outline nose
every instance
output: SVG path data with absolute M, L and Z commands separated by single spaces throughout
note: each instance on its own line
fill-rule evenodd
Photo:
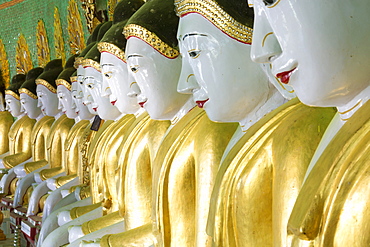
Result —
M 130 84 L 129 89 L 130 87 L 130 89 L 127 95 L 130 97 L 137 97 L 140 93 L 141 95 L 141 91 L 137 83 L 131 73 L 128 73 L 128 81 Z
M 42 108 L 40 107 L 42 107 L 42 103 L 40 98 L 38 98 L 37 108 L 38 107 Z
M 179 93 L 186 94 L 192 94 L 194 88 L 199 88 L 199 86 L 196 80 L 196 78 L 191 67 L 187 58 L 183 58 L 182 61 L 182 65 L 180 77 L 178 83 L 177 90 Z
M 20 111 L 21 112 L 25 112 L 25 109 L 23 104 L 21 104 Z
M 63 106 L 60 99 L 58 101 L 58 109 L 61 110 L 63 109 Z
M 251 53 L 251 58 L 254 62 L 259 63 L 269 63 L 281 54 L 282 51 L 279 43 L 269 23 L 264 9 L 258 7 L 254 5 L 255 15 L 252 46 Z

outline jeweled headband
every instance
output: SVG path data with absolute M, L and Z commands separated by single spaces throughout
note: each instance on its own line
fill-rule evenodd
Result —
M 37 95 L 36 95 L 26 88 L 20 88 L 19 91 L 19 93 L 23 93 L 28 95 L 29 96 L 34 99 L 38 99 Z
M 20 96 L 11 90 L 5 90 L 5 94 L 7 94 L 14 97 L 15 99 L 20 100 Z
M 179 56 L 179 52 L 164 42 L 154 33 L 150 31 L 145 28 L 135 24 L 128 24 L 124 29 L 123 33 L 128 40 L 131 37 L 136 37 L 142 40 L 147 43 L 151 46 L 156 50 L 166 57 L 171 59 L 175 58 Z
M 125 54 L 122 50 L 115 45 L 107 42 L 101 42 L 99 43 L 97 49 L 98 47 L 99 52 L 107 52 L 112 54 L 113 55 L 114 55 L 126 63 Z
M 91 67 L 95 69 L 100 72 L 101 72 L 101 68 L 99 63 L 91 59 L 85 59 L 82 61 L 82 65 L 85 69 L 87 67 Z
M 70 91 L 71 91 L 71 84 L 69 84 L 66 80 L 62 79 L 58 79 L 55 81 L 57 86 L 61 85 L 65 87 Z
M 219 6 L 215 1 L 211 0 L 175 0 L 174 3 L 176 12 L 179 17 L 182 17 L 190 13 L 198 13 L 204 17 L 212 23 L 218 28 L 226 34 L 232 38 L 237 40 L 243 43 L 251 44 L 252 40 L 253 29 L 237 21 Z
M 41 79 L 36 79 L 36 85 L 42 85 L 46 87 L 47 89 L 53 93 L 57 93 L 57 90 L 50 84 L 45 80 Z

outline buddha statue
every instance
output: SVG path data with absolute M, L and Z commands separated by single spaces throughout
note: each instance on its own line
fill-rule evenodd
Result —
M 9 151 L 9 140 L 8 135 L 10 128 L 14 121 L 13 117 L 12 116 L 9 112 L 5 110 L 5 93 L 6 83 L 1 73 L 0 74 L 0 94 L 1 92 L 0 99 L 0 126 L 1 124 L 0 131 L 0 155 L 1 155 Z
M 58 99 L 57 97 L 55 80 L 63 69 L 61 59 L 56 59 L 49 62 L 45 67 L 43 73 L 38 76 L 36 80 L 36 91 L 40 108 L 44 115 L 50 116 L 54 116 L 55 120 L 51 127 L 47 140 L 47 156 L 45 160 L 29 162 L 25 164 L 21 164 L 19 169 L 23 169 L 24 170 L 23 174 L 27 174 L 17 188 L 17 200 L 13 200 L 15 205 L 21 205 L 23 196 L 23 194 L 32 183 L 36 182 L 40 183 L 50 177 L 59 174 L 65 161 L 65 158 L 62 151 L 69 131 L 74 123 L 74 119 L 69 119 L 63 112 L 58 109 Z M 37 169 L 44 168 L 41 170 Z
M 204 213 L 203 208 L 209 201 L 214 176 L 223 151 L 236 128 L 236 124 L 217 124 L 210 121 L 202 109 L 196 108 L 193 99 L 190 95 L 182 95 L 177 92 L 177 83 L 180 74 L 181 60 L 177 48 L 176 32 L 178 23 L 178 19 L 173 11 L 173 1 L 150 1 L 143 5 L 129 20 L 124 30 L 124 34 L 128 39 L 126 47 L 126 58 L 130 70 L 131 84 L 139 86 L 140 91 L 133 91 L 137 96 L 138 102 L 148 113 L 152 119 L 163 120 L 171 120 L 171 125 L 161 142 L 152 166 L 152 196 L 146 217 L 139 220 L 135 217 L 139 212 L 136 196 L 126 187 L 127 183 L 121 185 L 121 197 L 120 214 L 125 217 L 126 231 L 118 234 L 109 234 L 99 240 L 101 246 L 147 246 L 154 245 L 165 246 L 170 245 L 187 246 L 183 243 L 193 246 L 196 242 L 196 232 L 205 231 L 205 225 L 198 228 L 197 224 Z M 122 174 L 127 171 L 122 169 Z M 206 129 L 208 134 L 204 136 Z
M 38 103 L 36 93 L 36 87 L 35 80 L 43 71 L 43 69 L 39 67 L 31 69 L 27 74 L 25 82 L 21 86 L 19 89 L 21 106 L 24 112 L 28 117 L 37 121 L 32 129 L 31 136 L 31 145 L 32 157 L 26 161 L 20 164 L 32 161 L 37 161 L 45 159 L 47 150 L 46 141 L 48 135 L 52 124 L 54 120 L 54 118 L 48 116 L 44 116 L 41 111 L 41 110 L 37 105 Z M 19 169 L 23 165 L 17 165 L 9 170 L 6 177 L 1 182 L 1 187 L 3 187 L 5 191 L 7 191 L 10 183 L 16 176 L 19 178 L 25 176 L 18 173 L 22 173 L 24 169 Z
M 286 224 L 308 165 L 322 135 L 318 128 L 325 129 L 334 113 L 332 109 L 316 109 L 303 106 L 295 99 L 286 102 L 283 97 L 290 99 L 295 96 L 290 88 L 283 85 L 270 76 L 275 87 L 269 81 L 263 71 L 268 72 L 269 68 L 254 65 L 248 55 L 251 50 L 253 19 L 253 14 L 244 1 L 230 2 L 220 0 L 208 2 L 196 1 L 175 1 L 176 11 L 180 18 L 178 37 L 180 41 L 180 50 L 183 55 L 182 75 L 179 82 L 179 91 L 186 93 L 193 93 L 196 103 L 205 109 L 211 120 L 225 122 L 238 120 L 240 127 L 231 140 L 220 165 L 212 195 L 212 202 L 208 218 L 207 232 L 212 238 L 213 246 L 285 246 L 286 232 L 280 226 Z M 287 155 L 286 150 L 276 146 L 282 143 L 286 145 L 299 146 L 304 150 L 302 154 Z M 294 140 L 295 136 L 302 136 L 309 132 L 312 137 L 310 141 L 298 139 Z M 286 166 L 292 159 L 295 167 L 290 167 L 288 173 Z M 307 119 L 304 123 L 296 123 L 299 118 Z M 224 28 L 223 21 L 230 28 Z M 229 65 L 225 68 L 225 60 Z M 293 128 L 288 131 L 285 127 Z
M 370 73 L 366 69 L 368 59 L 369 49 L 365 41 L 370 35 L 364 24 L 370 20 L 366 10 L 370 7 L 368 2 L 358 1 L 341 1 L 334 6 L 324 3 L 287 1 L 283 3 L 273 1 L 264 3 L 257 1 L 249 1 L 256 11 L 256 30 L 272 29 L 272 38 L 278 41 L 274 46 L 270 44 L 258 53 L 253 54 L 256 61 L 262 63 L 271 63 L 273 72 L 282 82 L 292 86 L 300 100 L 307 105 L 323 107 L 336 107 L 338 112 L 333 118 L 322 139 L 312 159 L 303 184 L 296 201 L 287 226 L 290 239 L 290 246 L 367 246 L 370 237 L 366 234 L 369 216 L 368 210 L 369 200 L 367 195 L 368 185 L 368 144 L 369 102 L 370 88 L 367 79 Z
M 13 77 L 10 85 L 5 91 L 5 95 L 6 109 L 16 120 L 13 125 L 12 124 L 13 128 L 10 129 L 9 136 L 9 153 L 2 154 L 0 157 L 1 159 L 1 167 L 9 169 L 13 167 L 13 166 L 26 160 L 31 157 L 30 133 L 31 135 L 31 130 L 36 120 L 32 120 L 23 112 L 21 110 L 20 96 L 18 90 L 27 77 L 22 74 L 18 74 Z M 30 132 L 24 136 L 24 142 L 23 140 L 24 131 Z

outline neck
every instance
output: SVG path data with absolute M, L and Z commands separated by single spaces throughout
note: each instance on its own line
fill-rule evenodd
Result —
M 145 109 L 140 107 L 134 114 L 135 118 L 137 118 L 146 111 L 145 110 Z
M 243 132 L 245 132 L 254 124 L 258 121 L 264 116 L 268 113 L 275 109 L 286 102 L 286 98 L 285 100 L 280 93 L 275 89 L 274 88 L 266 100 L 259 105 L 239 122 L 240 125 Z
M 337 106 L 338 113 L 343 124 L 352 117 L 353 114 L 363 105 L 368 101 L 370 93 L 370 86 L 369 86 L 357 95 L 350 101 L 346 104 L 342 106 Z
M 180 109 L 174 116 L 171 120 L 171 125 L 174 125 L 184 117 L 190 110 L 194 108 L 196 104 L 194 102 L 193 97 L 190 97 L 188 100 Z
M 17 119 L 17 120 L 21 118 L 27 114 L 24 113 L 22 113 L 16 117 Z
M 115 117 L 114 121 L 118 121 L 120 119 L 127 114 L 122 114 L 124 113 L 120 114 L 116 119 Z
M 45 116 L 41 113 L 42 114 L 40 114 L 36 117 L 36 121 L 38 121 Z
M 94 117 L 93 117 L 90 119 L 89 120 L 91 124 L 92 124 L 95 118 L 95 114 Z
M 60 111 L 61 112 L 59 112 L 54 116 L 55 120 L 58 120 L 63 114 L 64 116 L 64 113 Z

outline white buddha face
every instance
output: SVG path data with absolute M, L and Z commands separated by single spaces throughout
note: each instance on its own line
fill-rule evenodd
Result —
M 89 109 L 88 108 L 83 102 L 83 94 L 78 82 L 72 82 L 72 88 L 71 95 L 76 107 L 75 111 L 78 116 L 82 119 L 85 120 L 89 120 L 94 117 L 94 115 L 90 113 Z
M 93 100 L 91 95 L 89 94 L 85 94 L 85 88 L 83 83 L 85 74 L 85 70 L 80 64 L 77 69 L 77 73 L 78 91 L 78 95 L 82 97 L 82 101 L 84 105 L 86 105 L 90 113 L 94 115 L 97 115 L 97 113 L 93 108 L 91 103 Z
M 17 99 L 10 95 L 7 94 L 5 95 L 6 109 L 13 117 L 17 117 L 21 115 L 22 114 L 21 109 L 21 105 L 20 100 Z
M 90 67 L 85 67 L 85 74 L 83 83 L 84 87 L 83 93 L 88 96 L 85 97 L 86 101 L 90 100 L 89 96 L 91 96 L 91 101 L 92 108 L 102 119 L 107 120 L 113 120 L 117 118 L 121 114 L 116 107 L 111 104 L 108 98 L 101 96 L 102 92 L 102 74 L 94 68 Z
M 77 117 L 78 116 L 76 112 L 76 106 L 72 98 L 71 90 L 70 92 L 65 86 L 61 85 L 60 84 L 57 88 L 57 94 L 59 99 L 59 103 L 58 107 L 68 118 L 73 119 Z
M 128 68 L 132 76 L 134 81 L 129 81 L 130 85 L 137 83 L 141 91 L 140 95 L 137 97 L 139 105 L 146 109 L 146 110 L 152 119 L 163 120 L 167 120 L 172 119 L 189 98 L 189 95 L 182 95 L 177 92 L 177 82 L 179 78 L 181 67 L 181 58 L 170 59 L 165 57 L 145 42 L 135 37 L 130 37 L 125 48 Z
M 27 114 L 29 118 L 34 119 L 36 119 L 41 113 L 41 109 L 37 106 L 38 104 L 38 99 L 35 99 L 24 93 L 21 93 L 20 95 L 20 99 L 21 107 L 23 110 L 23 112 Z
M 123 61 L 115 56 L 104 51 L 101 55 L 101 63 L 103 79 L 103 84 L 102 97 L 108 97 L 111 104 L 117 107 L 119 111 L 125 114 L 131 114 L 136 112 L 139 110 L 140 106 L 139 106 L 136 98 L 130 97 L 128 95 L 130 91 L 130 85 L 128 82 L 128 77 L 127 64 Z
M 60 112 L 58 108 L 58 103 L 59 103 L 58 99 L 57 94 L 52 92 L 44 86 L 40 84 L 36 86 L 36 90 L 38 98 L 38 107 L 40 107 L 43 114 L 47 116 L 51 116 L 53 117 L 57 115 Z
M 232 122 L 240 121 L 244 118 L 257 107 L 266 101 L 269 91 L 269 82 L 260 65 L 253 63 L 249 56 L 251 46 L 237 41 L 231 38 L 225 34 L 206 19 L 200 15 L 195 13 L 192 13 L 180 18 L 178 33 L 178 37 L 180 46 L 180 51 L 183 57 L 182 71 L 178 87 L 179 92 L 188 93 L 192 93 L 196 102 L 199 107 L 203 107 L 212 121 Z
M 261 63 L 271 63 L 273 74 L 283 82 L 292 86 L 300 100 L 306 104 L 316 106 L 341 106 L 346 104 L 363 90 L 369 86 L 370 71 L 367 67 L 370 62 L 370 47 L 368 43 L 370 36 L 370 31 L 367 26 L 370 21 L 369 11 L 370 7 L 370 1 L 355 0 L 351 1 L 339 0 L 334 5 L 331 1 L 275 0 L 248 0 L 249 5 L 254 8 L 255 15 L 253 43 L 252 59 Z

